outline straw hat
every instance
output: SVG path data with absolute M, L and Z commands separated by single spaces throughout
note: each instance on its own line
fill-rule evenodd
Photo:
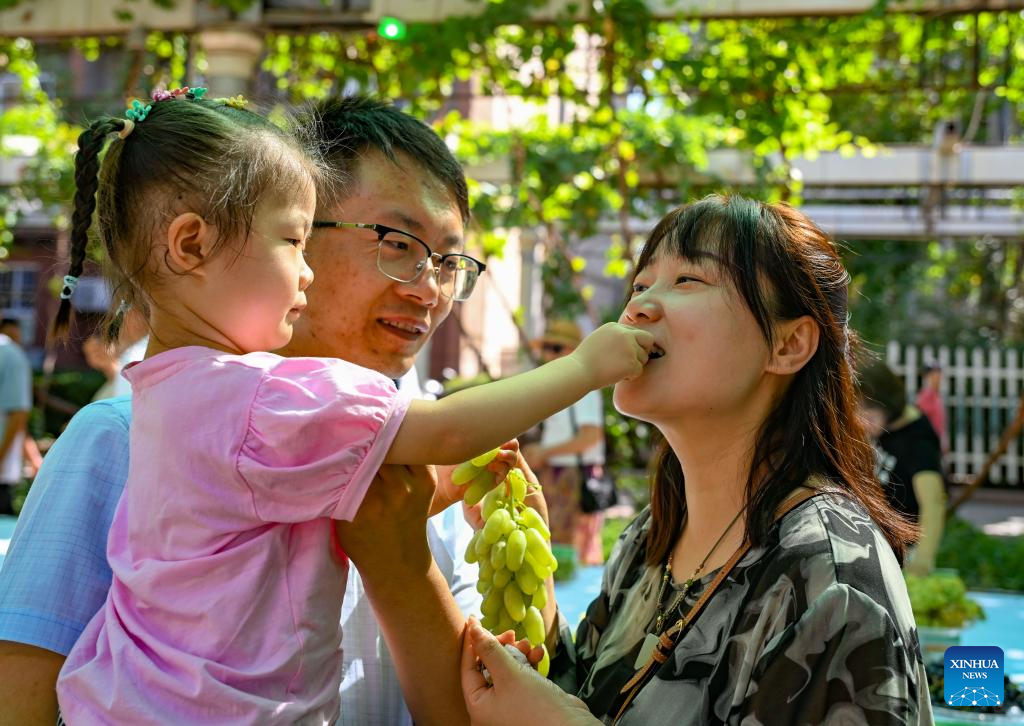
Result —
M 563 319 L 549 320 L 544 334 L 531 342 L 532 347 L 539 348 L 545 343 L 558 344 L 573 347 L 578 346 L 583 337 L 580 327 L 574 321 Z

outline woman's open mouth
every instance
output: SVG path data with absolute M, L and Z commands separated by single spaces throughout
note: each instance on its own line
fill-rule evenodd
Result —
M 648 362 L 658 359 L 665 355 L 665 351 L 658 346 L 654 345 L 649 353 L 649 357 Z

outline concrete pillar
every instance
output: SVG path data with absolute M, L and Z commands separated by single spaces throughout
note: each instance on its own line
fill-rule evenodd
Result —
M 198 40 L 206 55 L 208 66 L 204 75 L 212 97 L 245 95 L 250 93 L 264 46 L 262 33 L 246 28 L 236 28 L 222 27 L 203 30 L 198 33 Z

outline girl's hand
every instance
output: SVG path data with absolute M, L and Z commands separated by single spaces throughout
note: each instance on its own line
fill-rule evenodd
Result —
M 569 356 L 580 364 L 588 378 L 592 389 L 599 389 L 621 381 L 638 377 L 642 373 L 654 341 L 653 335 L 645 330 L 618 323 L 606 323 L 585 338 Z
M 505 651 L 501 642 L 481 627 L 475 619 L 470 618 L 464 635 L 461 668 L 462 689 L 468 711 L 473 725 L 488 726 L 517 725 L 527 721 L 533 726 L 593 726 L 601 723 L 592 716 L 584 703 L 577 698 L 566 693 L 532 669 L 518 662 Z M 488 670 L 494 685 L 488 687 L 479 667 L 478 659 Z

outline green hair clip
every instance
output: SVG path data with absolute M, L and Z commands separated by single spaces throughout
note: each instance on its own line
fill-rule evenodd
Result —
M 144 121 L 148 114 L 152 105 L 153 104 L 144 104 L 137 99 L 136 99 L 131 102 L 130 106 L 125 112 L 125 117 L 134 122 L 138 123 Z
M 249 101 L 242 95 L 240 94 L 232 97 L 221 97 L 214 99 L 214 101 L 238 109 L 245 109 Z

